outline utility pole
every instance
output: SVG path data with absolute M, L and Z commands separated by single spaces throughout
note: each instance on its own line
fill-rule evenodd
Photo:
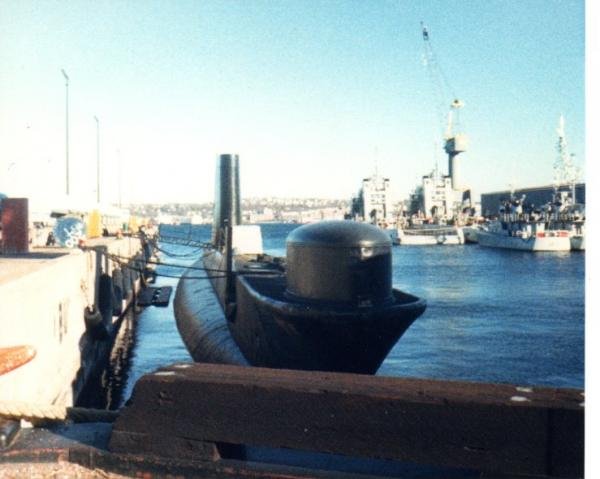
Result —
M 118 204 L 119 208 L 122 208 L 122 173 L 121 154 L 120 149 L 117 150 L 118 172 Z
M 68 196 L 70 193 L 69 170 L 69 77 L 63 68 L 61 71 L 65 79 L 66 103 L 66 195 Z
M 99 120 L 97 116 L 94 117 L 96 124 L 96 132 L 97 142 L 96 155 L 97 183 L 96 188 L 97 186 L 97 203 L 100 204 L 100 156 L 99 151 L 100 153 L 99 144 Z

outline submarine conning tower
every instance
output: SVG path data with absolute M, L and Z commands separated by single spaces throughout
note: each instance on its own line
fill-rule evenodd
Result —
M 292 231 L 286 240 L 287 260 L 287 294 L 295 298 L 312 302 L 329 302 L 345 304 L 355 307 L 367 307 L 386 304 L 393 301 L 392 290 L 392 245 L 390 237 L 378 228 L 370 224 L 347 221 L 324 221 L 302 226 Z
M 237 154 L 221 154 L 217 158 L 215 190 L 214 215 L 211 242 L 218 248 L 224 247 L 224 238 L 222 233 L 226 220 L 230 227 L 241 224 L 240 186 L 239 179 L 239 158 Z

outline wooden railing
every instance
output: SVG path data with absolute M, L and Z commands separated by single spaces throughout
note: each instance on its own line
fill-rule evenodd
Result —
M 584 423 L 583 391 L 571 389 L 533 388 L 507 385 L 379 377 L 348 374 L 279 370 L 205 364 L 176 364 L 144 377 L 137 382 L 130 405 L 123 409 L 113 428 L 109 449 L 114 453 L 141 454 L 204 461 L 221 461 L 228 458 L 223 445 L 245 445 L 313 451 L 365 458 L 378 458 L 452 468 L 473 469 L 489 475 L 560 477 L 583 477 Z

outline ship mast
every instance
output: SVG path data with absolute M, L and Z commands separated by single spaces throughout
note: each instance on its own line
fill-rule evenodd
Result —
M 579 176 L 578 168 L 572 163 L 572 154 L 569 154 L 564 125 L 565 123 L 563 115 L 559 117 L 559 125 L 556 131 L 558 135 L 557 146 L 556 145 L 557 154 L 554 166 L 553 186 L 556 193 L 560 186 L 566 185 L 570 188 L 573 204 L 576 204 L 576 193 L 575 186 Z

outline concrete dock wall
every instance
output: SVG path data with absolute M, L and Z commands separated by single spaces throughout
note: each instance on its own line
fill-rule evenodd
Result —
M 34 254 L 14 257 L 0 256 L 0 348 L 21 345 L 29 345 L 35 348 L 36 356 L 32 361 L 0 377 L 0 401 L 19 401 L 39 404 L 65 406 L 74 404 L 81 389 L 96 365 L 99 350 L 110 350 L 110 346 L 87 335 L 83 309 L 94 304 L 101 271 L 97 265 L 106 266 L 107 262 L 97 251 L 67 250 L 53 249 L 40 251 Z M 135 256 L 140 250 L 140 241 L 135 238 L 97 240 L 92 246 L 105 246 L 109 253 L 129 258 Z M 112 269 L 112 262 L 108 262 L 108 274 Z

